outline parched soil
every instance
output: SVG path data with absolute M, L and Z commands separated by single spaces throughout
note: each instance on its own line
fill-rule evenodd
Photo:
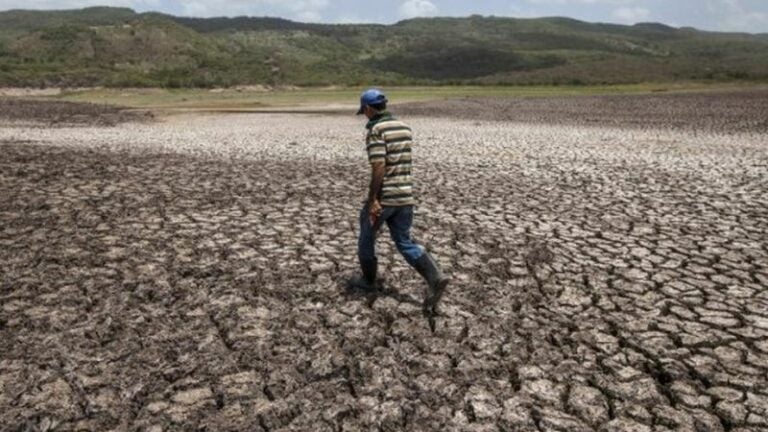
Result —
M 398 107 L 398 112 L 407 115 L 426 115 L 439 117 L 546 124 L 585 125 L 638 128 L 647 130 L 662 129 L 675 129 L 688 131 L 757 133 L 768 134 L 768 89 L 755 89 L 747 91 L 710 92 L 685 94 L 666 94 L 615 96 L 527 98 L 470 98 L 421 103 L 404 104 Z
M 0 97 L 0 127 L 23 123 L 29 125 L 43 125 L 47 127 L 55 127 L 81 125 L 94 125 L 113 126 L 120 123 L 145 121 L 153 117 L 151 113 L 147 112 L 130 111 L 122 107 L 102 104 L 27 99 Z
M 0 430 L 189 431 L 759 431 L 768 429 L 768 162 L 764 136 L 570 125 L 546 125 L 409 117 L 417 136 L 415 172 L 419 198 L 414 235 L 431 249 L 454 281 L 433 324 L 419 311 L 424 284 L 395 251 L 384 232 L 378 243 L 384 290 L 375 296 L 347 289 L 345 281 L 355 273 L 356 214 L 368 180 L 360 119 L 319 115 L 195 115 L 154 123 L 51 129 L 16 127 L 0 131 Z

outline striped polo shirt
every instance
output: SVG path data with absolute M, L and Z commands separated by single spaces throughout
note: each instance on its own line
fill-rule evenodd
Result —
M 385 175 L 380 196 L 381 205 L 387 207 L 410 206 L 415 204 L 411 174 L 412 164 L 411 152 L 412 142 L 412 133 L 410 128 L 404 123 L 396 119 L 389 112 L 384 112 L 372 118 L 366 126 L 368 133 L 366 139 L 366 149 L 370 163 L 385 162 Z

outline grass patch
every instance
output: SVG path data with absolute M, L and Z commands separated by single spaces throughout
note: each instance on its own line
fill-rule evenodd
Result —
M 214 90 L 198 89 L 97 89 L 64 93 L 56 98 L 61 100 L 116 105 L 135 108 L 166 110 L 209 110 L 220 111 L 235 110 L 239 111 L 281 109 L 352 109 L 356 106 L 361 88 L 308 88 L 273 90 L 221 89 Z M 766 85 L 722 84 L 688 83 L 661 84 L 657 83 L 647 84 L 590 86 L 454 86 L 414 87 L 385 87 L 392 103 L 430 101 L 470 97 L 507 97 L 514 98 L 537 97 L 561 97 L 599 95 L 644 94 L 663 92 L 694 92 L 743 89 L 763 87 Z

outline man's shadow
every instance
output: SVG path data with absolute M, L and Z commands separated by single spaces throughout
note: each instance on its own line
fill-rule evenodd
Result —
M 340 287 L 343 297 L 351 301 L 359 300 L 365 302 L 366 306 L 372 309 L 376 301 L 380 298 L 389 297 L 401 303 L 406 303 L 417 306 L 422 310 L 422 313 L 427 320 L 430 328 L 434 334 L 436 325 L 435 319 L 437 314 L 427 312 L 423 307 L 423 302 L 417 299 L 412 296 L 398 291 L 394 288 L 387 284 L 386 280 L 377 279 L 374 289 L 364 289 L 353 284 L 354 276 L 347 276 L 340 279 Z
M 350 300 L 364 300 L 367 306 L 372 308 L 377 299 L 387 297 L 392 298 L 401 303 L 408 303 L 421 307 L 422 303 L 410 295 L 399 292 L 382 279 L 377 279 L 375 287 L 371 289 L 364 289 L 355 285 L 353 282 L 354 278 L 351 276 L 346 276 L 341 279 L 340 283 L 343 296 Z

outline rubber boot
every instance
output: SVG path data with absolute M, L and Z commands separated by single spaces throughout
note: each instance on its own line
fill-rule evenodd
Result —
M 362 272 L 362 276 L 351 281 L 351 285 L 352 287 L 366 291 L 372 291 L 376 289 L 377 263 L 377 258 L 371 261 L 365 260 L 360 262 Z
M 428 314 L 437 314 L 437 306 L 450 280 L 449 278 L 443 275 L 433 257 L 426 251 L 415 263 L 414 267 L 425 280 L 428 284 L 428 291 L 423 304 L 424 312 Z

